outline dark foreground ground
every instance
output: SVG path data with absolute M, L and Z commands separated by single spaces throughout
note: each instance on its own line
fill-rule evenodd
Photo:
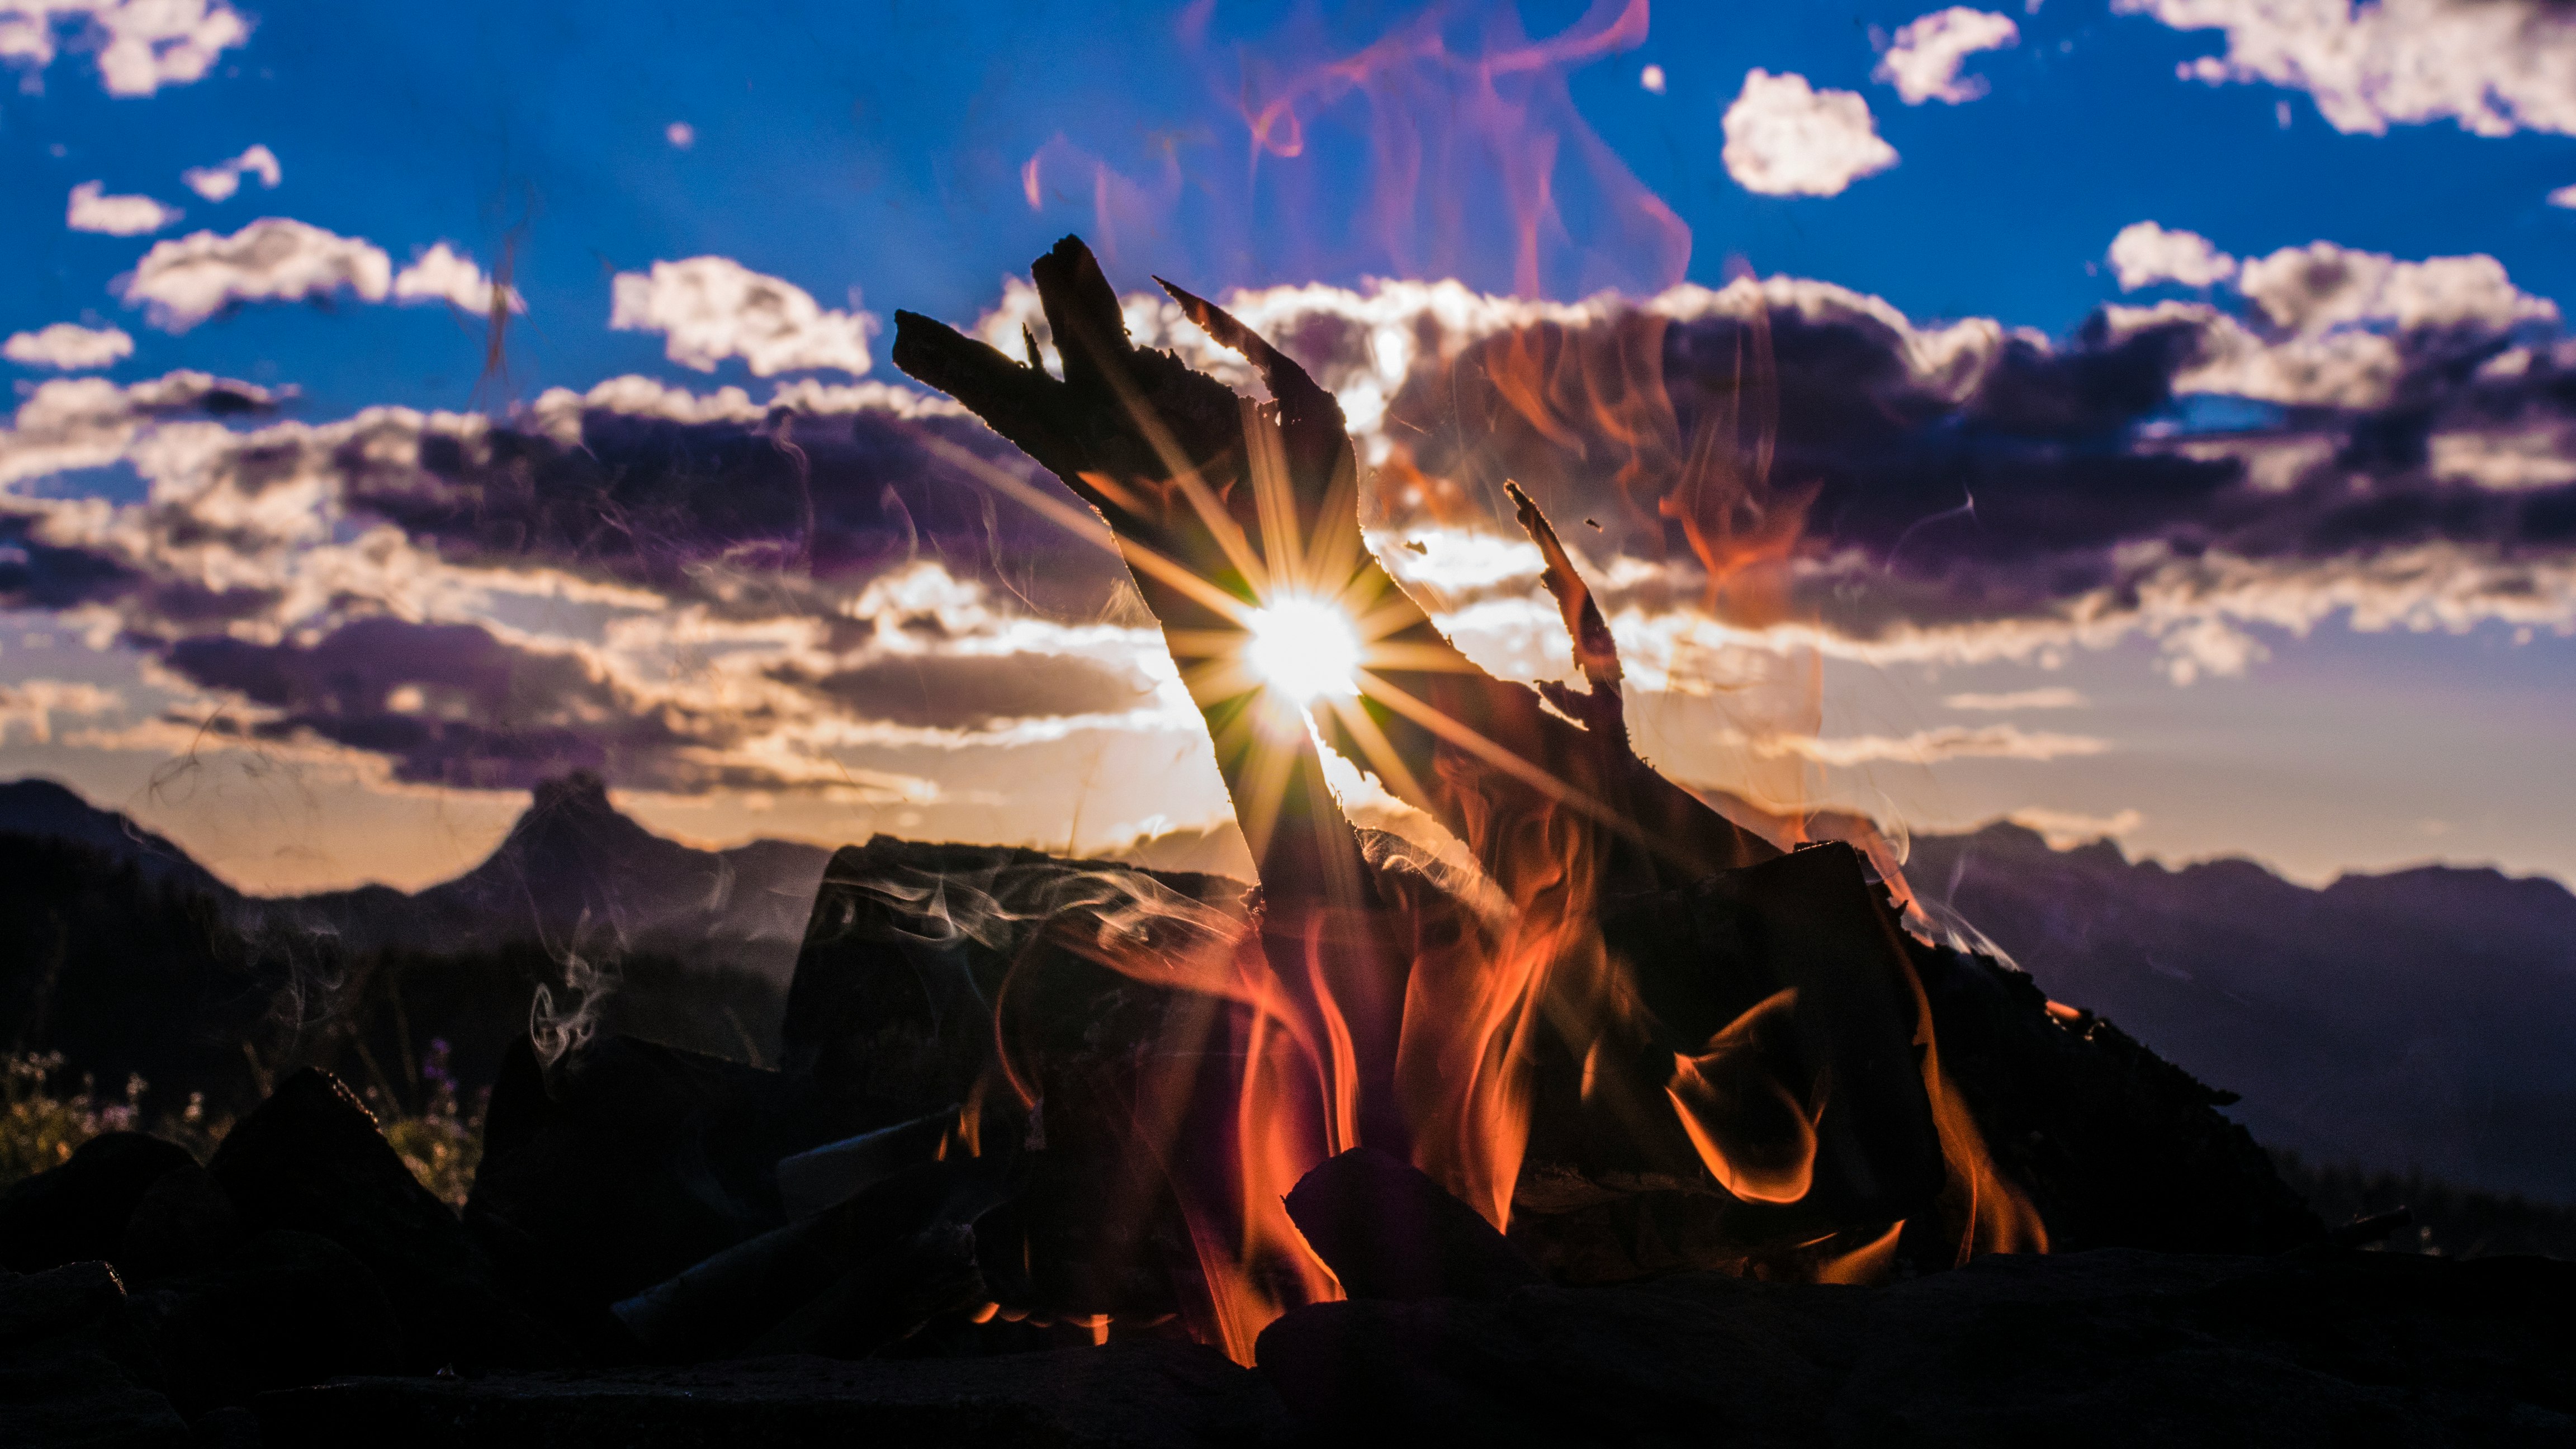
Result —
M 2110 1250 L 2048 1258 L 1986 1258 L 1960 1270 L 1883 1288 L 1778 1285 L 1696 1273 L 1616 1288 L 1523 1287 L 1494 1298 L 1351 1301 L 1300 1309 L 1269 1328 L 1252 1370 L 1192 1344 L 1142 1342 L 975 1359 L 848 1362 L 792 1356 L 670 1368 L 456 1377 L 372 1377 L 268 1394 L 186 1425 L 159 1391 L 121 1287 L 103 1264 L 74 1265 L 0 1282 L 0 1440 L 13 1445 L 553 1446 L 649 1449 L 760 1444 L 924 1445 L 1665 1444 L 1796 1446 L 2567 1445 L 2576 1433 L 2576 1265 L 2521 1257 L 2458 1262 L 2408 1255 L 2317 1248 L 2261 1259 Z

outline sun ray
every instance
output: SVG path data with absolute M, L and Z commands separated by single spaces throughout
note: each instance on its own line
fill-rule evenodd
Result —
M 1406 803 L 1429 812 L 1434 803 L 1387 736 L 1358 700 L 1331 697 L 1325 701 L 1335 718 L 1359 746 L 1363 764 L 1376 769 L 1387 789 Z

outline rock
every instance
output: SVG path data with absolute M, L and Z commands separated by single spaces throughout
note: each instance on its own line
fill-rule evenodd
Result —
M 328 1238 L 286 1229 L 259 1233 L 219 1260 L 180 1277 L 135 1290 L 131 1313 L 157 1353 L 171 1400 L 191 1418 L 218 1407 L 243 1404 L 265 1390 L 313 1384 L 340 1375 L 396 1372 L 404 1365 L 402 1328 L 374 1274 L 352 1252 Z
M 147 1190 L 166 1172 L 197 1164 L 184 1147 L 138 1132 L 110 1132 L 88 1139 L 62 1165 L 21 1180 L 0 1193 L 0 1266 L 27 1274 L 71 1262 L 114 1260 L 128 1219 Z
M 1287 1212 L 1307 1241 L 1333 1270 L 1349 1297 L 1395 1299 L 1478 1296 L 1502 1292 L 1539 1281 L 1537 1272 L 1490 1223 L 1409 1163 L 1378 1149 L 1361 1147 L 1339 1154 L 1308 1172 L 1286 1197 Z
M 1262 1378 L 1200 1345 L 1145 1342 L 978 1359 L 846 1362 L 802 1356 L 669 1369 L 529 1374 L 453 1380 L 366 1379 L 265 1396 L 256 1402 L 266 1449 L 339 1449 L 358 1444 L 434 1449 L 542 1445 L 550 1449 L 730 1449 L 743 1444 L 863 1443 L 871 1449 L 1058 1449 L 1170 1449 L 1208 1445 L 1261 1449 L 1288 1444 L 1291 1428 Z
M 2116 1249 L 2062 1256 L 1996 1257 L 1884 1289 L 1764 1283 L 1696 1273 L 1625 1286 L 1523 1288 L 1499 1299 L 1324 1303 L 1291 1311 L 1261 1335 L 1259 1365 L 1312 1438 L 1413 1435 L 1484 1444 L 1746 1443 L 1779 1446 L 2192 1445 L 2536 1445 L 2576 1442 L 2576 1329 L 2562 1309 L 2576 1289 L 2576 1266 L 2535 1259 L 2445 1260 L 2318 1249 L 2269 1258 L 2169 1255 Z
M 284 1229 L 327 1237 L 354 1256 L 375 1276 L 402 1329 L 400 1364 L 423 1373 L 447 1365 L 542 1365 L 567 1361 L 567 1346 L 513 1303 L 486 1257 L 452 1211 L 414 1178 L 356 1097 L 330 1074 L 309 1068 L 286 1079 L 269 1098 L 230 1131 L 208 1169 L 253 1231 Z
M 0 1273 L 0 1444 L 66 1449 L 176 1449 L 189 1443 L 188 1428 L 168 1399 L 148 1385 L 159 1369 L 149 1346 L 131 1320 L 123 1287 L 105 1263 L 84 1261 L 25 1276 Z
M 239 1243 L 243 1235 L 240 1213 L 209 1171 L 192 1163 L 164 1174 L 142 1195 L 125 1225 L 122 1242 L 113 1259 L 125 1278 L 140 1284 L 185 1273 L 215 1261 Z

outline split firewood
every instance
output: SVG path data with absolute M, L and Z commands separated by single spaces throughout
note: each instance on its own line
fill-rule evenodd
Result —
M 1131 345 L 1115 294 L 1086 246 L 1069 236 L 1031 268 L 1061 356 L 1063 379 L 1009 356 L 915 313 L 897 313 L 896 365 L 959 400 L 1048 468 L 1106 519 L 1178 659 L 1210 661 L 1185 673 L 1218 743 L 1220 760 L 1272 899 L 1318 889 L 1347 869 L 1346 825 L 1325 791 L 1311 748 L 1256 751 L 1250 716 L 1258 692 L 1238 667 L 1250 612 L 1279 597 L 1324 599 L 1356 620 L 1367 652 L 1350 708 L 1313 711 L 1323 739 L 1488 858 L 1505 848 L 1493 826 L 1500 797 L 1573 812 L 1612 839 L 1619 861 L 1687 879 L 1768 857 L 1771 848 L 1588 729 L 1545 706 L 1538 691 L 1490 676 L 1466 659 L 1372 557 L 1358 527 L 1359 470 L 1338 403 L 1299 366 L 1221 308 L 1165 282 L 1194 323 L 1249 361 L 1272 395 L 1266 404 L 1241 398 L 1170 353 Z

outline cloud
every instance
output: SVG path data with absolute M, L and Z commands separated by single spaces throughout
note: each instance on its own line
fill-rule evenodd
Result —
M 2576 134 L 2576 21 L 2556 0 L 2385 0 L 2353 5 L 2341 0 L 2113 0 L 2113 11 L 2146 14 L 2177 30 L 2224 30 L 2227 53 L 2182 63 L 2179 75 L 2212 84 L 2261 81 L 2310 93 L 2328 122 L 2346 133 L 2384 134 L 2390 124 L 2419 124 L 2448 118 L 2477 135 L 2502 136 L 2526 129 Z
M 36 743 L 50 742 L 54 736 L 52 722 L 54 715 L 95 716 L 120 708 L 123 699 L 113 690 L 84 682 L 35 678 L 0 684 L 0 742 L 5 742 L 14 730 L 21 730 Z
M 15 63 L 32 76 L 50 66 L 57 54 L 62 31 L 73 31 L 94 52 L 103 89 L 116 96 L 148 96 L 163 86 L 187 84 L 203 78 L 224 50 L 246 43 L 250 24 L 224 0 L 0 0 L 0 60 Z
M 664 133 L 666 142 L 675 149 L 686 151 L 693 147 L 696 137 L 695 128 L 686 122 L 674 121 L 667 126 Z
M 1124 578 L 1112 552 L 1028 515 L 928 449 L 932 440 L 1026 472 L 1005 447 L 948 405 L 881 384 L 782 386 L 764 408 L 734 389 L 697 399 L 638 377 L 545 399 L 505 420 L 377 407 L 338 422 L 233 428 L 214 380 L 175 375 L 150 389 L 83 380 L 44 384 L 0 439 L 0 479 L 123 462 L 148 484 L 140 503 L 40 496 L 0 496 L 0 608 L 41 609 L 142 654 L 195 699 L 216 701 L 229 742 L 371 752 L 397 781 L 502 789 L 582 765 L 643 788 L 838 791 L 892 778 L 868 752 L 1004 750 L 1092 731 L 1188 733 L 1198 721 L 1152 627 L 1117 613 Z
M 1775 76 L 1757 67 L 1747 73 L 1743 89 L 1724 115 L 1724 162 L 1732 178 L 1749 190 L 1768 195 L 1836 196 L 1855 180 L 1897 165 L 1897 152 L 1877 135 L 1865 99 L 1853 91 L 1813 91 L 1804 77 L 1793 72 Z
M 876 324 L 872 315 L 824 310 L 809 293 L 780 279 L 753 272 L 727 257 L 705 256 L 674 262 L 656 262 L 648 273 L 620 273 L 613 279 L 611 328 L 666 334 L 666 357 L 706 373 L 727 357 L 740 357 L 762 378 L 786 371 L 833 369 L 860 376 L 872 366 L 866 341 Z
M 2454 372 L 2504 356 L 2508 342 L 2555 333 L 2561 320 L 2555 302 L 2516 289 L 2500 262 L 2482 254 L 2408 261 L 2321 241 L 2247 260 L 2237 268 L 2236 290 L 2253 307 L 2235 314 L 2207 304 L 2170 302 L 2151 308 L 2108 307 L 2099 323 L 2111 337 L 2132 338 L 2159 332 L 2192 339 L 2171 382 L 2179 392 L 2238 396 L 2291 405 L 2372 408 Z
M 2041 834 L 2053 849 L 2066 849 L 2095 840 L 2132 834 L 2144 824 L 2144 815 L 2132 808 L 2124 808 L 2109 816 L 2097 816 L 2042 807 L 2026 807 L 2008 813 L 2006 819 Z
M 84 371 L 106 368 L 134 353 L 132 338 L 118 328 L 92 329 L 68 323 L 56 323 L 36 331 L 13 334 L 0 347 L 0 355 L 23 366 L 39 366 L 64 371 Z
M 272 408 L 279 395 L 251 384 L 221 379 L 200 372 L 180 371 L 151 380 L 120 386 L 101 378 L 59 379 L 39 384 L 20 405 L 9 428 L 0 430 L 0 498 L 13 485 L 67 471 L 109 466 L 123 460 L 140 435 L 155 425 L 179 419 L 247 414 Z
M 442 240 L 420 254 L 393 278 L 392 296 L 400 302 L 443 301 L 477 315 L 489 314 L 494 300 L 494 280 L 466 256 L 453 250 L 448 243 Z M 524 314 L 526 306 L 515 289 L 506 289 L 508 310 Z
M 1883 762 L 1926 764 L 1956 758 L 1985 758 L 2036 761 L 2104 753 L 2113 748 L 2108 741 L 2092 737 L 2050 733 L 2028 733 L 2008 724 L 1978 727 L 1945 726 L 1896 737 L 1877 735 L 1814 737 L 1796 734 L 1745 736 L 1739 732 L 1728 742 L 1741 744 L 1763 758 L 1797 757 L 1820 765 L 1844 767 Z
M 69 196 L 65 223 L 73 230 L 122 236 L 147 234 L 171 224 L 184 215 L 182 211 L 144 195 L 104 195 L 102 182 L 90 181 L 75 186 Z
M 1955 106 L 1986 95 L 1990 85 L 1982 77 L 1961 78 L 1958 71 L 1971 53 L 2015 45 L 2020 37 L 2016 23 L 2004 15 L 1959 6 L 1922 16 L 1899 29 L 1888 43 L 1873 78 L 1893 84 L 1906 104 L 1913 105 L 1936 99 Z
M 2246 262 L 2238 279 L 2239 290 L 2280 326 L 2311 334 L 2339 326 L 2383 324 L 2407 331 L 2441 328 L 2467 328 L 2494 333 L 2525 322 L 2555 323 L 2560 316 L 2555 302 L 2518 291 L 2497 259 L 2480 253 L 2410 262 L 2319 241 Z
M 1806 763 L 2067 757 L 2107 743 L 1984 722 L 1820 741 L 1742 711 L 1749 687 L 1808 651 L 1880 664 L 2043 663 L 2136 640 L 2173 681 L 2258 669 L 2276 638 L 2319 628 L 2576 630 L 2576 483 L 2560 463 L 2576 430 L 2576 339 L 2493 263 L 2304 247 L 2258 259 L 2205 299 L 2102 310 L 2058 338 L 1980 318 L 1921 322 L 1880 298 L 1795 276 L 1560 304 L 1428 282 L 1270 288 L 1225 299 L 1345 402 L 1375 478 L 1368 525 L 1382 555 L 1476 656 L 1522 678 L 1564 672 L 1567 643 L 1499 490 L 1527 480 L 1578 554 L 1641 692 L 1704 701 L 1738 729 L 1747 758 Z M 649 377 L 614 378 L 494 417 L 377 407 L 325 422 L 254 417 L 273 397 L 198 374 L 143 384 L 56 378 L 29 392 L 0 450 L 0 607 L 55 612 L 62 628 L 137 650 L 193 693 L 222 698 L 244 740 L 374 752 L 400 779 L 501 781 L 586 760 L 661 790 L 806 789 L 936 750 L 970 771 L 1004 751 L 1092 734 L 1196 736 L 1200 724 L 1101 533 L 1069 532 L 987 485 L 990 468 L 1049 487 L 1030 464 L 947 401 L 875 380 L 687 390 Z M 1129 330 L 1249 388 L 1249 376 L 1162 297 L 1123 298 Z M 1777 374 L 1769 481 L 1753 469 L 1738 369 L 1764 337 Z M 14 484 L 112 464 L 140 479 L 113 499 Z M 1692 477 L 1712 495 L 1704 562 L 1662 504 Z M 1016 344 L 1022 322 L 1049 339 L 1023 288 L 974 326 Z M 2046 690 L 1971 697 L 1957 708 L 2042 708 Z
M 1944 701 L 1947 707 L 1960 710 L 2013 711 L 2035 709 L 2087 708 L 2089 701 L 2079 690 L 2063 687 L 2043 687 L 2002 693 L 1961 693 L 1948 696 Z
M 2206 288 L 2236 275 L 2236 259 L 2222 252 L 2205 238 L 2189 231 L 2168 230 L 2149 220 L 2124 227 L 2113 240 L 2108 254 L 2122 290 L 2131 290 L 2161 282 L 2174 282 L 2187 287 Z
M 227 237 L 208 231 L 157 243 L 116 287 L 126 304 L 144 306 L 153 326 L 182 333 L 233 305 L 255 301 L 295 301 L 348 291 L 367 301 L 384 301 L 392 285 L 392 266 L 385 252 L 369 243 L 286 218 L 265 218 Z
M 2565 208 L 2576 208 L 2576 183 L 2551 191 L 2547 197 L 2548 205 Z
M 258 175 L 265 188 L 273 189 L 282 183 L 282 167 L 273 152 L 263 144 L 254 144 L 235 157 L 207 167 L 189 169 L 183 173 L 182 181 L 208 202 L 223 202 L 237 193 L 244 175 Z

